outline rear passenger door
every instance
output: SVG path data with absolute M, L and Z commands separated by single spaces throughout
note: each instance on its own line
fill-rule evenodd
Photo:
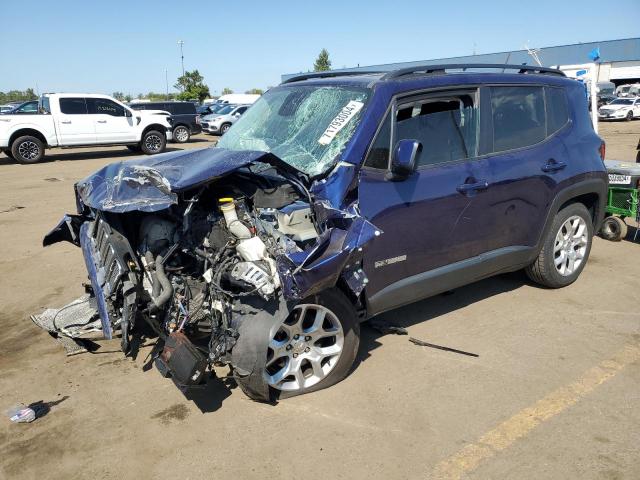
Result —
M 97 143 L 121 143 L 132 142 L 136 140 L 136 136 L 133 116 L 127 116 L 128 110 L 123 106 L 109 99 L 101 98 L 87 98 L 87 107 L 94 121 Z
M 59 99 L 60 114 L 56 116 L 56 125 L 58 138 L 60 146 L 75 145 L 83 145 L 94 144 L 96 140 L 95 128 L 93 118 L 88 112 L 86 99 L 82 97 L 64 97 Z
M 484 157 L 489 173 L 489 186 L 485 196 L 478 198 L 479 205 L 485 212 L 484 216 L 485 222 L 478 225 L 477 231 L 480 253 L 506 248 L 535 246 L 540 238 L 550 206 L 560 183 L 567 178 L 568 156 L 563 137 L 569 129 L 568 105 L 564 89 L 560 88 L 531 85 L 482 87 L 482 110 L 485 132 Z

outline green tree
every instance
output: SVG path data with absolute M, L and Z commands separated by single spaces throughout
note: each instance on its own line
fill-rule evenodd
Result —
M 253 88 L 245 92 L 247 94 L 256 94 L 261 95 L 265 92 L 261 89 L 257 88 Z
M 124 98 L 124 99 L 127 103 L 132 101 L 132 96 L 129 94 L 127 94 Z
M 186 100 L 197 99 L 201 102 L 210 96 L 209 87 L 204 82 L 204 78 L 197 69 L 190 72 L 186 71 L 184 75 L 178 78 L 177 82 L 174 87 L 182 91 L 177 95 L 177 99 L 182 100 Z
M 225 87 L 222 91 L 221 95 L 225 95 L 232 94 L 235 92 L 233 90 L 227 87 Z
M 119 101 L 123 101 L 125 97 L 123 93 L 118 91 L 116 91 L 112 93 L 112 97 Z
M 331 62 L 329 58 L 329 54 L 327 50 L 323 48 L 315 61 L 314 66 L 314 71 L 318 72 L 321 71 L 327 71 L 331 69 Z

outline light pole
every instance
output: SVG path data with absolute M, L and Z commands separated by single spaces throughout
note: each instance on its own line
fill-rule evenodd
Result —
M 184 66 L 184 60 L 183 49 L 184 41 L 180 40 L 178 42 L 179 47 L 180 45 L 181 57 L 182 71 L 182 75 L 183 77 L 185 73 Z
M 166 92 L 166 100 L 169 100 L 169 93 L 168 76 L 168 70 L 169 69 L 165 68 L 165 74 Z

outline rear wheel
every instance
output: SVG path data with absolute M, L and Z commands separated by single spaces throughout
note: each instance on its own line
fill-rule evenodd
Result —
M 11 146 L 11 153 L 14 160 L 22 164 L 31 164 L 39 162 L 44 156 L 44 143 L 39 139 L 32 136 L 22 136 L 14 141 Z
M 608 216 L 603 222 L 600 232 L 600 234 L 604 239 L 612 241 L 620 241 L 626 237 L 627 233 L 627 226 L 623 219 L 619 217 L 615 216 Z
M 526 270 L 527 275 L 535 282 L 550 288 L 561 288 L 574 282 L 582 271 L 588 259 L 592 243 L 593 229 L 590 213 L 582 203 L 574 203 L 566 207 L 557 214 L 549 231 L 537 259 Z
M 166 146 L 166 139 L 165 135 L 158 131 L 154 130 L 150 130 L 143 135 L 140 147 L 143 152 L 148 155 L 158 154 L 164 151 Z
M 262 401 L 282 399 L 315 391 L 326 388 L 337 383 L 346 377 L 350 371 L 358 351 L 360 330 L 356 312 L 350 301 L 339 290 L 331 289 L 305 299 L 295 306 L 289 316 L 281 323 L 272 328 L 268 338 L 263 339 L 268 345 L 264 370 L 252 374 L 254 378 L 235 376 L 237 382 L 246 394 L 255 400 Z M 256 382 L 262 383 L 270 393 L 270 398 L 257 398 L 255 388 L 244 388 L 251 386 L 255 387 Z M 244 339 L 242 334 L 237 341 L 258 341 L 248 335 Z
M 185 143 L 189 141 L 190 137 L 190 132 L 188 128 L 182 125 L 178 125 L 180 126 L 175 127 L 173 131 L 173 138 L 175 142 L 180 143 Z

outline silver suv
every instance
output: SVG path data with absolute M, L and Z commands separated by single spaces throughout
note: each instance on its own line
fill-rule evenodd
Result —
M 216 113 L 204 116 L 201 121 L 203 131 L 212 134 L 218 134 L 222 135 L 227 132 L 230 127 L 243 115 L 250 105 L 227 105 Z

